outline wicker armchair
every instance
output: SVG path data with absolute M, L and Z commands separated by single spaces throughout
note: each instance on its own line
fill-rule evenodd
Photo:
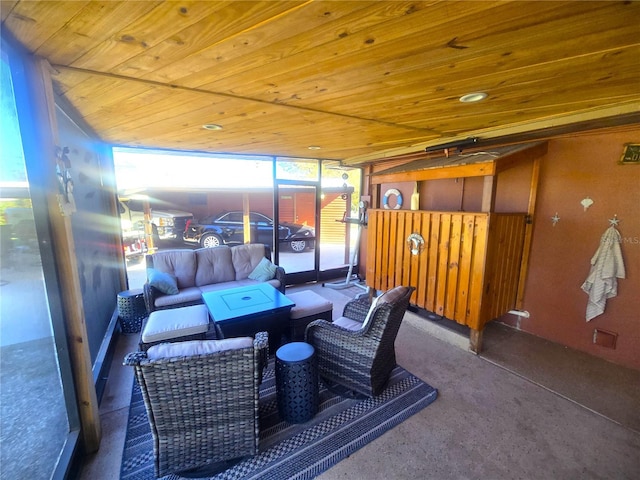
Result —
M 216 464 L 257 453 L 259 426 L 258 407 L 259 387 L 268 358 L 268 334 L 260 331 L 253 339 L 247 337 L 224 340 L 192 341 L 157 345 L 144 352 L 129 353 L 125 358 L 124 364 L 134 367 L 137 381 L 140 385 L 154 441 L 155 475 L 160 477 L 173 473 L 205 468 L 215 468 Z
M 382 392 L 396 363 L 394 342 L 414 288 L 401 286 L 390 290 L 375 300 L 372 307 L 367 297 L 351 300 L 345 307 L 343 316 L 332 323 L 322 320 L 316 320 L 308 325 L 305 333 L 306 341 L 314 346 L 318 357 L 319 373 L 322 379 L 331 387 L 337 385 L 357 394 L 372 397 Z

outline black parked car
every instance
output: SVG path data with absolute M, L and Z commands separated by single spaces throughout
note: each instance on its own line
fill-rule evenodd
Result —
M 204 218 L 198 221 L 189 222 L 185 229 L 183 237 L 185 242 L 198 244 L 202 247 L 214 247 L 220 245 L 231 245 L 244 243 L 243 211 L 232 211 Z M 281 244 L 288 244 L 293 252 L 302 252 L 309 248 L 313 249 L 315 242 L 315 232 L 313 228 L 302 225 L 290 223 L 280 223 L 278 227 L 278 237 Z M 274 223 L 272 219 L 260 213 L 250 212 L 251 243 L 262 243 L 273 247 L 273 229 Z

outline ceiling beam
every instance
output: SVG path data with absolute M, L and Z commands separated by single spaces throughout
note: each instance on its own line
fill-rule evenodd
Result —
M 480 137 L 474 148 L 510 143 L 517 143 L 548 139 L 559 136 L 590 130 L 635 124 L 640 124 L 640 102 L 634 101 L 606 108 L 596 109 L 556 118 L 542 120 L 497 128 L 467 132 L 463 135 L 446 138 L 439 138 L 431 141 L 369 154 L 352 157 L 343 160 L 343 164 L 353 166 L 383 160 L 390 160 L 401 156 L 413 154 L 423 151 L 428 147 L 453 141 L 462 140 L 475 136 Z

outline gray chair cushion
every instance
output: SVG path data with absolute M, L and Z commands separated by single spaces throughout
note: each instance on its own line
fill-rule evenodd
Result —
M 154 360 L 166 358 L 181 357 L 188 357 L 196 355 L 202 355 L 219 352 L 244 348 L 248 348 L 253 346 L 253 338 L 249 337 L 239 337 L 230 339 L 216 340 L 198 340 L 170 343 L 164 343 L 150 347 L 147 352 L 147 358 Z
M 341 327 L 351 331 L 357 331 L 363 329 L 363 323 L 357 321 L 343 316 L 333 321 L 333 324 Z

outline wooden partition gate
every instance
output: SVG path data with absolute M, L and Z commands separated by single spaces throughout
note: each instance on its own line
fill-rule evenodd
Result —
M 410 285 L 416 287 L 411 303 L 481 332 L 487 322 L 504 314 L 515 307 L 524 241 L 527 213 L 472 213 L 373 209 L 368 212 L 366 281 L 368 286 L 383 291 L 398 285 Z M 421 246 L 419 238 L 414 242 L 408 240 L 412 234 L 419 234 L 424 242 Z

